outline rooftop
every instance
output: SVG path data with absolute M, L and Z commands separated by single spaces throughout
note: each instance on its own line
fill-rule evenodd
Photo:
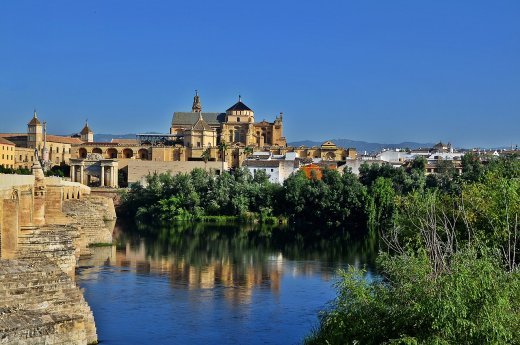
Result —
M 199 117 L 199 113 L 191 112 L 174 112 L 172 121 L 172 125 L 191 127 L 198 121 Z M 202 118 L 208 125 L 213 126 L 217 126 L 225 121 L 225 113 L 212 113 L 202 112 Z
M 0 144 L 6 145 L 10 145 L 14 146 L 16 145 L 12 142 L 2 137 L 0 137 Z
M 244 104 L 240 99 L 237 103 L 236 103 L 231 107 L 226 110 L 228 111 L 252 111 L 249 107 Z

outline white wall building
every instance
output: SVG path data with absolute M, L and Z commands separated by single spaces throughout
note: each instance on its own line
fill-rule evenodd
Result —
M 267 152 L 254 152 L 249 158 L 244 161 L 244 165 L 249 171 L 253 175 L 257 172 L 262 170 L 266 172 L 269 177 L 270 182 L 282 184 L 289 176 L 299 169 L 300 165 L 300 161 L 298 158 L 296 153 L 292 152 L 288 153 L 285 155 L 272 155 Z

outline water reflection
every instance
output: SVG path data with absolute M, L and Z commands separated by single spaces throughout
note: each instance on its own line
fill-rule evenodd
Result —
M 326 281 L 330 280 L 338 268 L 344 267 L 347 263 L 372 269 L 376 246 L 375 240 L 352 240 L 346 231 L 340 230 L 292 229 L 288 227 L 265 227 L 258 225 L 219 225 L 203 223 L 180 223 L 159 230 L 142 228 L 137 229 L 126 226 L 123 233 L 121 224 L 116 226 L 117 246 L 111 247 L 91 248 L 93 256 L 81 262 L 82 266 L 112 266 L 130 268 L 141 274 L 155 273 L 168 275 L 173 288 L 211 289 L 217 286 L 243 288 L 235 291 L 242 298 L 250 298 L 248 291 L 254 287 L 269 288 L 274 294 L 280 290 L 280 281 L 284 274 L 295 276 L 317 276 Z M 232 301 L 237 296 L 228 296 Z M 95 268 L 91 273 L 95 274 Z
M 92 248 L 92 255 L 81 260 L 78 281 L 85 289 L 85 295 L 94 312 L 100 338 L 104 344 L 147 343 L 161 344 L 178 343 L 203 344 L 211 343 L 252 344 L 275 344 L 298 343 L 316 323 L 318 314 L 335 295 L 332 284 L 336 270 L 350 264 L 367 267 L 371 271 L 377 245 L 374 239 L 351 239 L 345 231 L 335 230 L 276 228 L 206 224 L 182 223 L 161 229 L 134 229 L 126 225 L 116 225 L 117 246 Z

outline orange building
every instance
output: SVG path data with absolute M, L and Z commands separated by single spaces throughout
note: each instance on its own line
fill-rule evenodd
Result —
M 323 171 L 324 169 L 333 170 L 337 170 L 337 166 L 336 163 L 332 162 L 322 162 L 318 164 L 316 163 L 312 163 L 304 166 L 300 168 L 305 174 L 308 179 L 315 178 L 313 179 L 321 180 L 323 175 Z

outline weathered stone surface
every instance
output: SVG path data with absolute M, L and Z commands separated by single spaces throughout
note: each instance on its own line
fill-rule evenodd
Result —
M 105 226 L 115 219 L 115 212 L 112 199 L 88 196 L 90 189 L 75 183 L 68 182 L 55 178 L 44 178 L 41 167 L 36 166 L 35 175 L 29 178 L 15 176 L 13 177 L 0 174 L 0 344 L 84 344 L 97 342 L 96 330 L 93 315 L 80 290 L 74 282 L 75 269 L 81 253 L 88 253 L 87 244 L 99 242 L 111 242 L 113 226 Z
M 34 259 L 10 260 L 0 260 L 0 325 L 0 344 L 85 344 L 97 341 L 96 330 L 92 313 L 80 290 L 70 277 L 49 260 L 42 258 L 32 258 Z
M 68 200 L 63 203 L 63 212 L 70 217 L 83 229 L 86 243 L 87 245 L 94 243 L 112 243 L 112 231 L 105 225 L 105 221 L 107 221 L 115 219 L 115 212 L 112 200 L 107 198 L 92 196 L 88 196 L 81 199 L 74 199 Z

